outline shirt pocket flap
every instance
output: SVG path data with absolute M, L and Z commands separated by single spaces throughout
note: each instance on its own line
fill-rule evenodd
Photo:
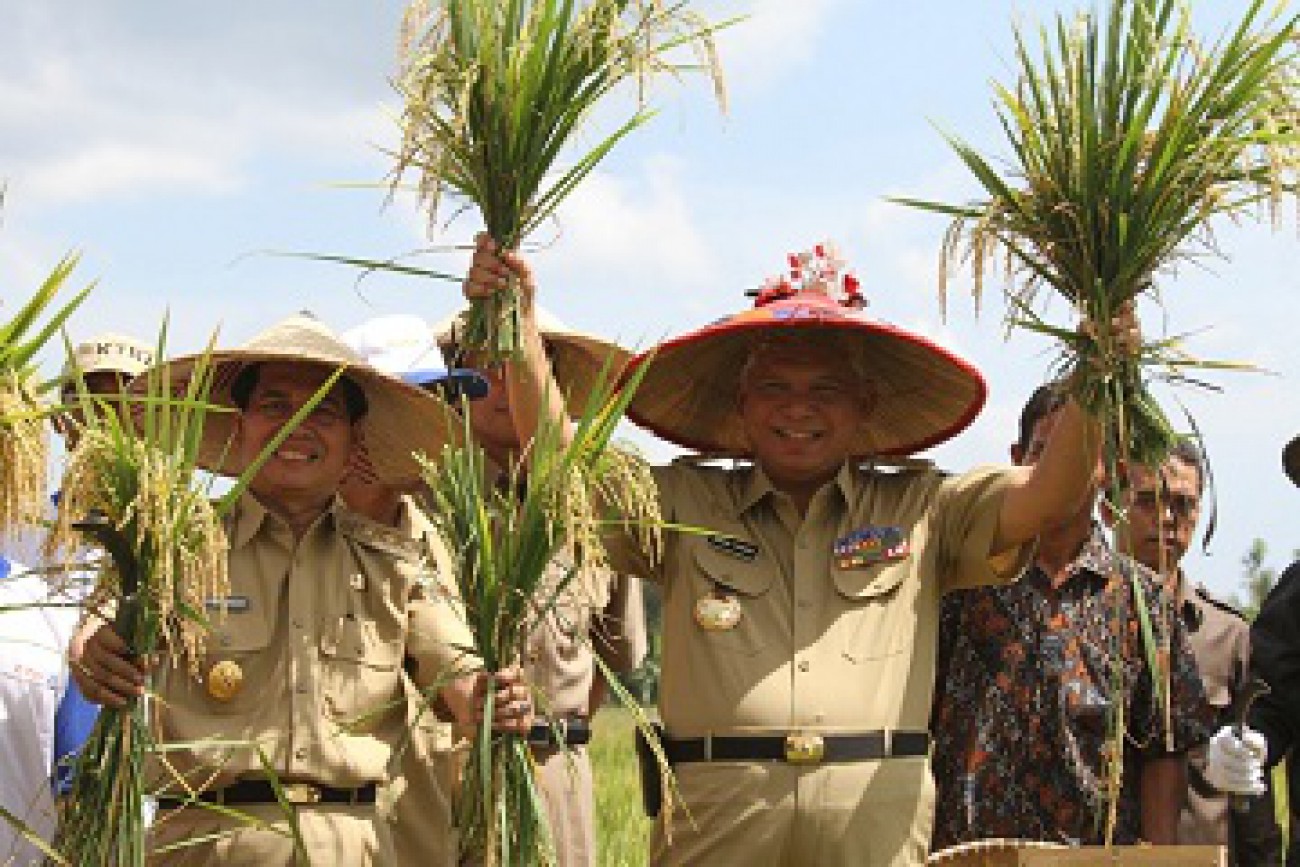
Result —
M 700 570 L 716 584 L 743 595 L 755 597 L 768 592 L 773 579 L 774 564 L 766 561 L 757 552 L 752 560 L 716 549 L 704 538 L 694 540 L 694 559 Z
M 255 610 L 245 610 L 236 612 L 232 611 L 213 618 L 214 641 L 210 649 L 218 654 L 249 653 L 264 650 L 270 643 L 272 635 L 272 625 L 262 612 Z
M 401 661 L 402 647 L 399 642 L 384 639 L 372 621 L 346 615 L 336 619 L 333 625 L 321 631 L 320 650 L 323 656 L 333 660 L 357 663 L 371 668 L 384 669 L 396 668 Z
M 911 560 L 909 556 L 898 560 L 874 564 L 868 567 L 847 569 L 833 568 L 833 579 L 838 592 L 847 599 L 862 600 L 885 596 L 895 591 L 911 572 Z

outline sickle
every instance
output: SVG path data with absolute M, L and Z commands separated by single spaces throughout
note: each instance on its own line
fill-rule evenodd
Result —
M 105 514 L 98 510 L 91 510 L 84 519 L 72 523 L 72 528 L 89 536 L 111 557 L 120 580 L 121 596 L 113 628 L 123 639 L 134 656 L 133 644 L 140 613 L 140 601 L 138 595 L 140 573 L 138 560 L 125 534 L 111 522 Z

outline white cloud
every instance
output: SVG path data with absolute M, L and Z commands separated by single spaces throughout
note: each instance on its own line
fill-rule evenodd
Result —
M 735 91 L 760 92 L 788 72 L 813 58 L 829 20 L 843 0 L 755 0 L 746 13 L 746 18 L 718 34 L 719 50 L 729 89 Z
M 561 207 L 558 223 L 561 235 L 556 268 L 569 273 L 613 267 L 678 284 L 690 281 L 710 267 L 712 260 L 707 242 L 693 221 L 691 208 L 682 185 L 681 163 L 674 159 L 660 157 L 647 160 L 638 176 L 629 178 L 594 172 Z

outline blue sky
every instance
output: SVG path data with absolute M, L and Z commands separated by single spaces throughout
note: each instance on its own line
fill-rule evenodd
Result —
M 238 343 L 290 312 L 308 308 L 340 330 L 385 312 L 414 312 L 436 321 L 458 305 L 457 287 L 377 276 L 360 282 L 351 270 L 265 254 L 278 249 L 389 258 L 429 247 L 422 216 L 404 199 L 386 206 L 382 191 L 339 184 L 382 181 L 390 165 L 381 150 L 395 141 L 395 101 L 389 82 L 401 5 L 395 0 L 138 4 L 67 0 L 0 5 L 6 48 L 0 58 L 0 175 L 9 185 L 0 234 L 0 299 L 11 305 L 27 293 L 67 249 L 83 251 L 79 279 L 100 283 L 69 329 L 75 339 L 110 329 L 150 337 L 170 310 L 174 349 L 196 349 L 219 324 L 222 344 Z M 856 268 L 875 315 L 935 338 L 977 363 L 990 382 L 990 405 L 970 431 L 928 455 L 951 469 L 1004 459 L 1020 403 L 1051 367 L 1050 347 L 1032 334 L 1004 335 L 1002 301 L 991 290 L 977 318 L 963 282 L 954 285 L 946 321 L 937 296 L 938 249 L 945 222 L 884 201 L 899 194 L 958 200 L 974 191 L 934 126 L 941 125 L 986 148 L 998 148 L 989 82 L 1010 79 L 1011 21 L 1038 19 L 1075 5 L 1049 2 L 880 2 L 876 0 L 754 0 L 705 4 L 713 16 L 750 15 L 721 40 L 732 104 L 725 119 L 712 106 L 704 80 L 664 82 L 650 94 L 661 115 L 622 146 L 567 206 L 536 257 L 545 305 L 571 324 L 641 347 L 739 308 L 745 290 L 782 269 L 785 254 L 831 238 Z M 1273 565 L 1283 565 L 1300 541 L 1295 519 L 1300 496 L 1279 473 L 1280 446 L 1300 429 L 1300 358 L 1294 350 L 1296 222 L 1291 218 L 1276 231 L 1257 224 L 1218 227 L 1224 258 L 1185 268 L 1163 280 L 1166 303 L 1141 310 L 1149 334 L 1197 332 L 1188 347 L 1203 357 L 1253 361 L 1273 374 L 1216 376 L 1223 393 L 1178 392 L 1206 436 L 1219 486 L 1219 528 L 1209 556 L 1194 555 L 1189 571 L 1221 593 L 1237 590 L 1240 558 L 1256 535 L 1269 542 Z M 429 252 L 416 261 L 453 272 L 464 265 L 459 254 Z M 472 236 L 474 220 L 465 218 L 433 239 L 442 246 Z M 666 458 L 672 450 L 642 439 L 651 454 Z M 1066 323 L 1070 314 L 1059 304 L 1050 314 Z

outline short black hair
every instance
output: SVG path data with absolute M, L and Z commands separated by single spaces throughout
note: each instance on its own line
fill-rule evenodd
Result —
M 1054 381 L 1037 387 L 1023 407 L 1019 421 L 1018 449 L 1022 452 L 1027 450 L 1033 438 L 1035 428 L 1040 421 L 1060 409 L 1065 402 L 1068 395 L 1063 382 Z
M 252 363 L 244 366 L 235 377 L 230 386 L 231 399 L 240 410 L 247 410 L 251 396 L 259 380 L 261 363 Z M 364 417 L 368 410 L 368 402 L 363 389 L 350 378 L 343 376 L 337 380 L 337 385 L 341 390 L 350 422 L 354 423 Z
M 1204 491 L 1206 478 L 1204 453 L 1193 438 L 1189 436 L 1178 436 L 1170 450 L 1166 460 L 1177 460 L 1195 469 L 1197 476 L 1197 485 L 1198 491 Z

